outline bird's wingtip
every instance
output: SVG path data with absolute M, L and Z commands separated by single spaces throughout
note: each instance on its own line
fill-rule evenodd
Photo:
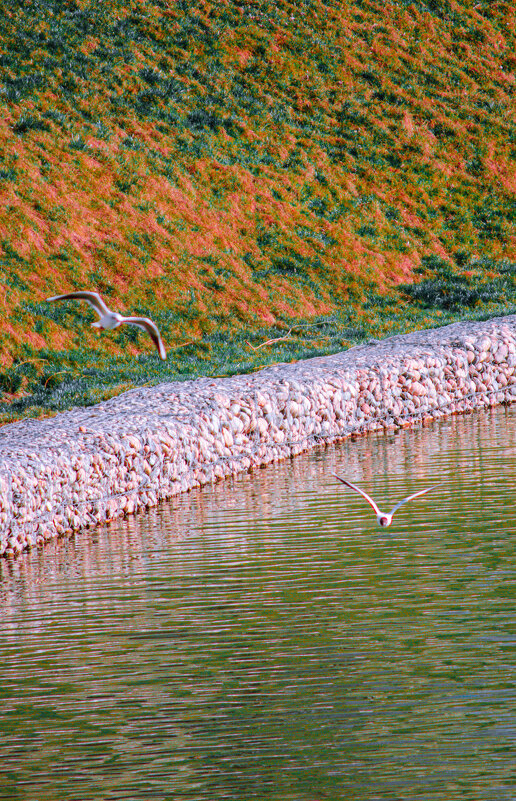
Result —
M 348 482 L 340 476 L 332 471 L 330 471 L 332 476 L 333 476 L 339 481 L 344 484 L 347 484 Z

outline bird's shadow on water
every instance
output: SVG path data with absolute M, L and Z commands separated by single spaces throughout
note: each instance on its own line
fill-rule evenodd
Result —
M 405 539 L 399 532 L 393 531 L 387 531 L 381 530 L 372 534 L 378 540 L 392 541 L 397 540 L 401 542 Z

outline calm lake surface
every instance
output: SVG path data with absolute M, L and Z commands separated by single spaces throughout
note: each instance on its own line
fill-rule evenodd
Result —
M 361 438 L 180 497 L 151 512 L 21 557 L 14 563 L 0 562 L 0 798 L 28 801 L 103 801 L 107 799 L 319 801 L 349 799 L 515 800 L 516 796 L 516 681 L 515 660 L 516 406 L 450 419 L 417 430 Z M 388 510 L 404 495 L 441 481 L 439 488 L 401 508 L 390 529 L 380 529 L 364 500 L 333 480 L 331 469 L 362 485 Z

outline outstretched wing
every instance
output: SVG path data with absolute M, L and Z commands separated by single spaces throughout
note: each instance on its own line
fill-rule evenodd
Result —
M 149 334 L 157 349 L 162 360 L 167 360 L 166 351 L 157 326 L 148 318 L 132 317 L 124 317 L 122 323 L 136 326 L 144 330 Z
M 366 492 L 347 480 L 343 479 L 336 474 L 332 472 L 331 474 L 347 487 L 350 488 L 362 496 L 370 505 L 378 516 L 381 513 L 377 505 L 374 501 Z
M 425 494 L 441 485 L 439 483 L 438 485 L 434 485 L 430 487 L 419 491 L 406 497 L 396 504 L 390 512 L 391 516 L 404 504 L 417 497 Z
M 83 300 L 87 301 L 95 310 L 99 315 L 101 317 L 111 313 L 109 308 L 106 305 L 98 293 L 91 291 L 79 291 L 51 297 L 46 299 L 49 302 L 72 299 Z

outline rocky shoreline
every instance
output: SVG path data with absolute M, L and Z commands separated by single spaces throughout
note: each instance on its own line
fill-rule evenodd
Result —
M 45 420 L 26 420 L 0 428 L 0 555 L 11 556 L 52 539 L 144 509 L 178 493 L 309 450 L 321 444 L 380 429 L 391 430 L 453 414 L 516 401 L 516 315 L 479 322 L 464 322 L 376 341 L 334 355 L 266 368 L 257 373 L 218 379 L 205 378 L 131 390 L 111 400 L 89 408 L 77 408 Z

